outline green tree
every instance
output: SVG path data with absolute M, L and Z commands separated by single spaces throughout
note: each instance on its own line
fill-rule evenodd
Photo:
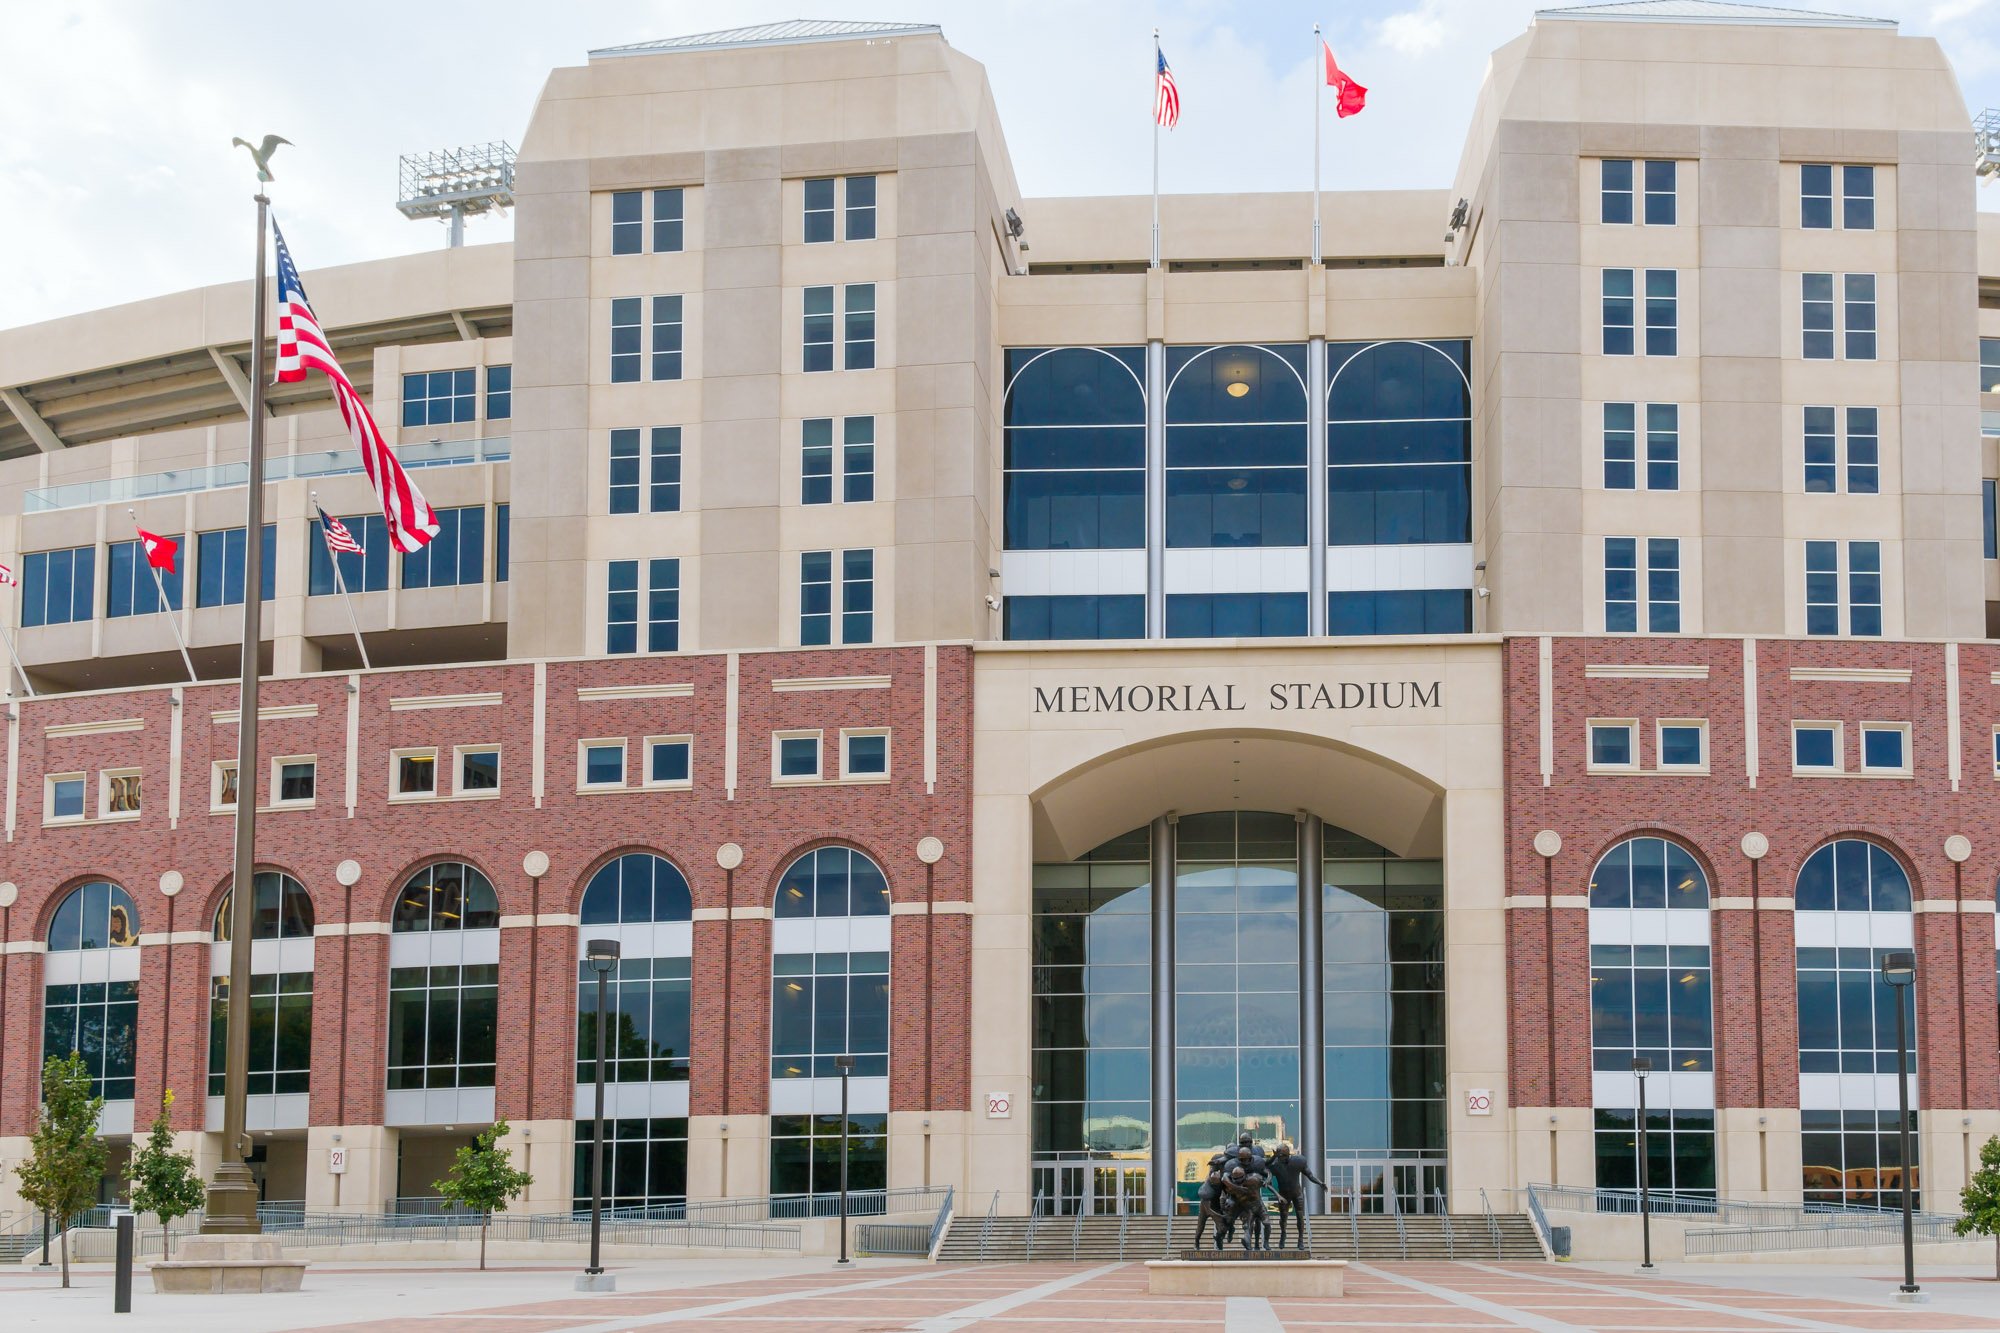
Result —
M 67 1221 L 95 1203 L 108 1156 L 107 1146 L 96 1134 L 105 1100 L 90 1093 L 90 1075 L 81 1054 L 73 1052 L 66 1056 L 48 1056 L 43 1067 L 41 1117 L 31 1140 L 30 1154 L 16 1167 L 22 1198 L 61 1223 L 62 1286 L 70 1286 L 70 1259 L 67 1243 Z
M 1962 1215 L 1955 1228 L 1959 1235 L 1986 1234 L 1995 1237 L 1996 1280 L 2000 1280 L 2000 1135 L 1988 1139 L 1979 1152 L 1981 1165 L 1961 1192 Z
M 174 1094 L 168 1089 L 144 1147 L 133 1153 L 127 1171 L 131 1207 L 135 1213 L 154 1213 L 162 1223 L 164 1256 L 171 1260 L 171 1222 L 205 1205 L 206 1190 L 192 1153 L 174 1152 L 168 1117 Z
M 475 1144 L 458 1148 L 454 1165 L 445 1177 L 433 1182 L 433 1187 L 450 1205 L 481 1213 L 479 1268 L 485 1270 L 487 1234 L 492 1213 L 505 1211 L 509 1203 L 534 1183 L 531 1175 L 512 1166 L 510 1150 L 498 1147 L 496 1142 L 510 1131 L 504 1118 L 476 1137 Z

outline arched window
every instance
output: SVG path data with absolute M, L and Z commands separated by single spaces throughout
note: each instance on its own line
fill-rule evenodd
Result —
M 851 1056 L 849 1185 L 855 1189 L 877 1189 L 885 1185 L 890 931 L 888 886 L 880 868 L 861 851 L 831 845 L 804 854 L 785 871 L 777 888 L 773 927 L 771 1076 L 773 1080 L 771 1186 L 773 1194 L 825 1194 L 837 1185 L 839 1115 L 825 1115 L 813 1092 L 814 1080 L 837 1080 L 836 1056 Z
M 114 1102 L 134 1097 L 140 918 L 130 896 L 118 884 L 96 880 L 71 890 L 50 920 L 45 961 L 43 1057 L 80 1051 L 90 1072 L 92 1093 Z
M 617 938 L 621 956 L 605 990 L 613 1025 L 606 1034 L 606 1128 L 604 1194 L 608 1205 L 628 1209 L 675 1204 L 685 1200 L 690 1032 L 692 904 L 688 880 L 669 860 L 647 852 L 633 852 L 615 858 L 594 873 L 581 898 L 578 940 L 578 1027 L 575 1108 L 577 1125 L 573 1180 L 573 1205 L 588 1208 L 597 1029 L 597 974 L 583 958 L 590 939 Z
M 1589 948 L 1597 1184 L 1601 1188 L 1638 1188 L 1636 1059 L 1647 1061 L 1648 1144 L 1647 1180 L 1650 1188 L 1708 1195 L 1716 1190 L 1710 886 L 1699 864 L 1683 847 L 1659 837 L 1636 837 L 1617 844 L 1601 858 L 1590 880 Z
M 1846 838 L 1822 846 L 1807 859 L 1798 876 L 1794 905 L 1799 1031 L 1803 1185 L 1807 1202 L 1887 1207 L 1899 1200 L 1903 1169 L 1898 1131 L 1896 995 L 1879 973 L 1885 953 L 1914 949 L 1912 894 L 1907 872 L 1888 850 L 1862 839 Z M 1910 1105 L 1917 1106 L 1915 1016 L 1912 1012 Z M 1909 1163 L 1914 1190 L 1918 1163 Z
M 310 896 L 297 880 L 282 872 L 262 871 L 254 876 L 248 1091 L 250 1095 L 304 1094 L 308 1091 L 311 1051 L 314 910 Z M 217 946 L 211 950 L 211 1030 L 208 1096 L 223 1096 L 229 990 L 232 891 L 224 894 L 213 921 L 212 934 Z M 304 1128 L 306 1107 L 302 1104 L 268 1109 L 274 1128 Z
M 460 861 L 435 863 L 418 872 L 407 882 L 394 910 L 393 929 L 396 933 L 434 931 L 492 929 L 498 926 L 497 900 L 490 883 L 480 871 Z
M 490 1119 L 496 1060 L 498 909 L 494 888 L 479 870 L 460 861 L 436 862 L 412 875 L 398 895 L 392 917 L 387 1119 L 394 1124 L 454 1123 Z M 458 1099 L 436 1097 L 438 1089 L 461 1089 Z M 467 1098 L 467 1089 L 481 1090 L 478 1096 Z
M 1466 632 L 1471 628 L 1470 482 L 1471 396 L 1465 369 L 1470 346 L 1462 340 L 1328 344 L 1327 447 L 1330 635 Z M 1351 563 L 1358 573 L 1375 569 L 1372 560 L 1352 561 L 1363 552 L 1338 549 L 1381 546 L 1467 545 L 1462 578 L 1447 586 L 1383 591 L 1359 577 L 1344 586 L 1342 572 Z

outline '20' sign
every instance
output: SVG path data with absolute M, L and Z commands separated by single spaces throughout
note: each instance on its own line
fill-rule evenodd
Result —
M 1466 1114 L 1476 1116 L 1491 1116 L 1493 1109 L 1493 1095 L 1490 1089 L 1468 1089 L 1466 1095 Z

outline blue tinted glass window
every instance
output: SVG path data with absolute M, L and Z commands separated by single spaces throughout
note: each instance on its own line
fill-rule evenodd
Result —
M 683 298 L 678 295 L 652 297 L 651 356 L 651 378 L 656 381 L 672 381 L 682 379 L 684 338 L 683 315 Z
M 873 239 L 876 234 L 876 179 L 873 175 L 848 177 L 844 180 L 845 199 L 844 238 L 848 240 Z
M 1634 333 L 1635 319 L 1633 269 L 1606 269 L 1602 270 L 1602 354 L 1607 355 L 1633 356 L 1635 349 Z
M 1328 345 L 1328 543 L 1333 546 L 1470 542 L 1470 393 L 1463 370 L 1468 346 L 1462 341 Z
M 1886 770 L 1900 770 L 1907 766 L 1905 734 L 1899 729 L 1881 728 L 1866 728 L 1862 735 L 1862 764 L 1865 769 Z
M 486 368 L 486 419 L 490 421 L 511 419 L 511 365 L 496 365 Z
M 1467 633 L 1472 629 L 1472 589 L 1439 589 L 1340 591 L 1328 593 L 1328 635 L 1333 636 L 1408 635 Z
M 156 583 L 155 571 L 149 564 L 141 542 L 135 539 L 112 543 L 107 550 L 107 617 L 118 618 L 155 613 L 163 609 L 160 590 L 164 586 L 168 608 L 180 610 L 182 602 L 182 574 L 185 558 L 184 547 L 176 552 L 173 570 L 159 570 Z M 176 536 L 170 539 L 181 545 L 181 539 Z
M 1831 726 L 1800 726 L 1793 729 L 1794 766 L 1802 768 L 1834 768 L 1837 763 L 1835 743 L 1836 732 Z
M 1007 550 L 1137 549 L 1144 546 L 1145 398 L 1143 348 L 1010 348 L 1006 355 L 1008 386 L 1004 417 L 1004 527 Z
M 833 553 L 828 551 L 812 551 L 801 553 L 800 576 L 800 643 L 806 646 L 824 645 L 832 642 L 833 581 Z
M 861 549 L 841 552 L 841 642 L 847 644 L 864 644 L 872 641 L 874 618 L 874 571 L 873 550 Z
M 440 531 L 428 544 L 403 556 L 402 586 L 406 588 L 442 587 L 484 582 L 485 512 L 483 505 L 435 510 Z
M 1166 636 L 1170 638 L 1239 637 L 1289 637 L 1306 635 L 1307 596 L 1303 593 L 1242 593 L 1234 594 L 1169 594 L 1166 598 Z
M 22 623 L 24 627 L 85 621 L 93 619 L 95 548 L 87 546 L 29 554 L 23 559 L 22 582 Z
M 1600 222 L 1607 224 L 1630 224 L 1634 219 L 1634 176 L 1632 159 L 1607 159 L 1600 162 Z
M 802 370 L 808 373 L 830 371 L 834 368 L 834 290 L 833 286 L 809 286 L 803 290 Z
M 1983 546 L 1985 559 L 2000 559 L 2000 494 L 2000 484 L 1989 478 L 1982 481 Z
M 835 177 L 806 179 L 803 183 L 804 204 L 803 225 L 803 240 L 809 244 L 832 242 L 835 238 Z
M 1166 447 L 1167 547 L 1188 549 L 1302 546 L 1306 544 L 1306 407 L 1303 346 L 1291 344 L 1275 346 L 1170 347 L 1167 352 Z
M 403 426 L 410 427 L 470 422 L 476 419 L 475 370 L 462 369 L 406 374 L 403 378 Z
M 1689 725 L 1669 725 L 1661 727 L 1659 763 L 1663 766 L 1684 767 L 1697 767 L 1704 763 L 1703 744 L 1704 733 L 1702 727 Z
M 657 190 L 653 191 L 653 250 L 657 253 L 680 252 L 684 247 L 684 190 L 679 188 Z
M 678 650 L 679 622 L 679 560 L 674 558 L 658 558 L 648 561 L 648 583 L 646 607 L 647 629 L 647 651 L 652 652 L 672 652 Z
M 1676 221 L 1676 162 L 1659 160 L 1644 162 L 1644 221 L 1649 226 L 1674 225 Z
M 622 784 L 624 777 L 624 752 L 622 744 L 607 744 L 585 746 L 585 782 L 589 785 L 611 785 Z
M 643 299 L 636 297 L 612 299 L 610 314 L 610 379 L 612 383 L 638 382 L 641 377 L 642 347 L 641 316 Z
M 649 749 L 648 780 L 655 783 L 686 782 L 691 778 L 691 744 L 685 741 L 654 742 Z
M 1849 165 L 1842 168 L 1842 225 L 1844 229 L 1863 230 L 1874 229 L 1875 182 L 1874 167 L 1866 165 Z
M 243 529 L 237 528 L 200 533 L 197 538 L 196 556 L 197 607 L 241 604 L 244 599 L 245 546 Z M 276 552 L 276 527 L 267 523 L 263 528 L 260 576 L 261 597 L 268 601 L 274 597 Z
M 1593 765 L 1612 767 L 1631 766 L 1634 762 L 1631 727 L 1621 724 L 1610 726 L 1593 726 L 1590 730 L 1591 753 L 1590 760 Z
M 1829 229 L 1833 226 L 1832 181 L 1832 167 L 1827 164 L 1803 164 L 1801 168 L 1801 227 L 1808 229 Z
M 643 251 L 643 218 L 644 196 L 640 191 L 622 191 L 611 194 L 611 253 L 615 255 L 636 254 Z
M 786 737 L 779 740 L 779 775 L 783 777 L 808 777 L 817 776 L 819 772 L 819 740 L 815 737 Z
M 846 738 L 847 756 L 845 772 L 850 775 L 861 776 L 886 774 L 888 770 L 888 737 L 881 735 L 858 735 Z
M 1145 637 L 1143 594 L 1108 595 L 1010 596 L 1006 598 L 1003 637 L 1010 640 L 1061 640 L 1136 639 Z
M 510 539 L 510 504 L 502 503 L 496 506 L 495 523 L 495 582 L 507 582 L 509 577 Z
M 1607 537 L 1604 541 L 1604 615 L 1606 632 L 1637 632 L 1638 626 L 1637 539 L 1622 537 Z

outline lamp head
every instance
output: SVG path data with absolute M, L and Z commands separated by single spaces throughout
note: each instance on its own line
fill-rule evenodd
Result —
M 1880 966 L 1882 980 L 1893 986 L 1908 986 L 1914 982 L 1915 955 L 1911 951 L 1896 951 L 1884 954 Z
M 621 945 L 617 939 L 592 939 L 586 943 L 585 958 L 592 969 L 600 974 L 607 973 L 614 969 L 621 955 Z
M 1646 1057 L 1635 1057 L 1632 1061 L 1631 1069 L 1637 1077 L 1643 1078 L 1651 1072 L 1653 1067 L 1650 1059 Z
M 854 1057 L 850 1054 L 841 1054 L 834 1057 L 834 1066 L 844 1073 L 851 1071 L 855 1065 Z

